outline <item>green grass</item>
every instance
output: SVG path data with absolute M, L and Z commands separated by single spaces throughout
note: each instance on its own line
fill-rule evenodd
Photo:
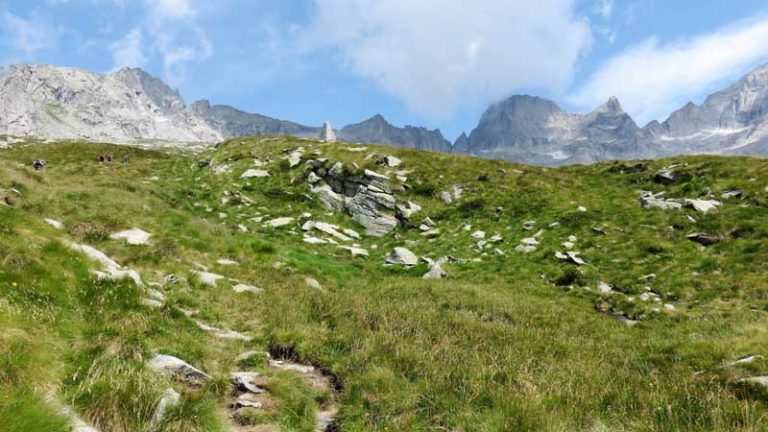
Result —
M 87 421 L 105 431 L 145 431 L 164 388 L 173 387 L 182 394 L 182 403 L 171 410 L 162 431 L 224 431 L 227 427 L 228 373 L 245 368 L 274 376 L 269 388 L 279 403 L 275 413 L 242 413 L 244 423 L 271 423 L 287 431 L 313 431 L 316 402 L 324 398 L 292 375 L 271 373 L 261 360 L 237 365 L 237 354 L 278 344 L 293 346 L 303 361 L 323 366 L 338 377 L 341 431 L 759 431 L 768 429 L 768 398 L 762 390 L 733 385 L 740 378 L 768 374 L 768 361 L 730 368 L 724 365 L 744 355 L 768 355 L 768 281 L 764 264 L 768 258 L 768 162 L 762 159 L 700 156 L 648 162 L 648 171 L 623 175 L 620 162 L 552 169 L 374 146 L 366 152 L 348 152 L 347 146 L 284 138 L 231 139 L 208 154 L 165 153 L 105 145 L 67 142 L 0 149 L 0 187 L 21 190 L 16 208 L 0 207 L 0 419 L 0 431 L 67 430 L 42 398 L 51 387 Z M 312 213 L 319 220 L 362 231 L 348 215 L 332 213 L 301 195 L 309 193 L 301 167 L 292 169 L 283 161 L 284 150 L 301 147 L 354 169 L 383 171 L 367 153 L 396 154 L 409 172 L 406 189 L 395 180 L 397 199 L 409 199 L 424 207 L 411 224 L 382 239 L 366 238 L 358 242 L 372 254 L 369 259 L 354 258 L 332 245 L 311 246 L 302 242 L 299 225 L 273 230 L 251 220 Z M 91 244 L 153 283 L 172 273 L 187 281 L 162 287 L 168 304 L 158 311 L 141 305 L 142 291 L 131 283 L 98 281 L 90 272 L 96 265 L 65 246 L 70 240 Z M 716 197 L 731 187 L 745 190 L 745 200 L 724 200 L 724 207 L 710 214 L 640 208 L 637 190 L 666 191 L 668 198 L 698 198 L 710 189 Z M 156 353 L 176 355 L 214 376 L 214 382 L 193 391 L 153 374 L 145 364 Z M 383 266 L 383 257 L 396 245 L 433 258 L 451 254 L 467 262 L 446 265 L 447 280 L 423 281 L 424 265 L 409 270 Z M 198 263 L 214 272 L 265 289 L 261 294 L 235 294 L 225 282 L 213 289 L 200 284 L 191 273 Z M 199 329 L 175 307 L 198 311 L 197 317 L 217 327 L 236 330 L 254 336 L 251 342 L 216 340 Z M 135 226 L 153 234 L 151 247 L 140 247 L 109 239 L 109 233 Z M 683 162 L 688 180 L 667 187 L 652 182 L 653 173 L 662 166 Z M 553 256 L 570 235 L 578 236 L 577 249 L 588 264 L 582 268 L 558 262 Z M 504 236 L 503 255 L 476 250 L 475 229 Z M 270 178 L 239 180 L 254 158 L 269 161 Z M 540 229 L 545 229 L 538 251 L 522 255 L 513 248 Z M 705 248 L 685 239 L 693 231 L 723 236 L 724 242 Z M 434 241 L 425 239 L 416 227 L 429 215 L 442 232 Z M 130 164 L 98 165 L 98 153 L 130 154 Z M 464 197 L 446 206 L 437 195 L 455 184 L 464 187 Z M 219 175 L 196 165 L 201 158 L 233 166 L 232 172 Z M 648 285 L 676 310 L 638 299 Z M 623 314 L 642 322 L 631 328 L 601 311 Z M 39 156 L 49 161 L 45 173 L 33 172 L 30 162 Z M 614 294 L 599 295 L 596 288 L 601 280 L 614 286 Z M 59 231 L 42 221 L 46 216 L 62 221 L 67 229 Z M 322 292 L 305 285 L 306 276 L 320 280 Z M 239 266 L 219 266 L 218 258 L 234 259 Z M 521 229 L 527 220 L 538 221 L 533 232 Z M 639 279 L 653 272 L 658 276 L 654 282 Z

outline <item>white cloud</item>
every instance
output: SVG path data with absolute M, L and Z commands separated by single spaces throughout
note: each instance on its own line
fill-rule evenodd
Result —
M 426 114 L 444 116 L 451 115 L 459 105 L 489 102 L 502 97 L 517 88 L 526 87 L 561 89 L 568 86 L 578 59 L 591 42 L 591 31 L 586 19 L 576 16 L 574 9 L 575 0 L 476 0 L 470 3 L 463 0 L 316 0 L 316 13 L 311 24 L 303 31 L 303 40 L 311 47 L 331 47 L 339 50 L 352 71 L 375 80 L 387 91 L 402 98 L 411 108 Z
M 151 18 L 158 20 L 182 20 L 191 18 L 196 14 L 192 4 L 192 0 L 145 0 L 145 3 L 150 12 Z
M 121 40 L 114 43 L 111 47 L 114 65 L 114 69 L 118 69 L 124 67 L 142 67 L 147 63 L 147 59 L 144 53 L 142 44 L 143 36 L 141 28 L 136 27 L 131 31 Z
M 611 18 L 613 11 L 614 4 L 613 0 L 596 0 L 593 5 L 593 13 L 600 16 L 604 19 L 607 20 Z
M 665 43 L 654 37 L 648 39 L 637 45 L 630 47 L 607 61 L 579 88 L 570 95 L 570 102 L 584 109 L 590 109 L 613 95 L 618 96 L 625 108 L 641 122 L 662 118 L 691 98 L 695 97 L 738 76 L 757 63 L 768 59 L 768 18 L 738 23 L 710 34 L 701 35 L 694 38 Z
M 0 31 L 7 46 L 13 51 L 20 51 L 27 56 L 31 56 L 41 51 L 54 46 L 58 43 L 58 37 L 59 33 L 55 28 L 32 19 L 24 19 L 8 11 L 3 11 L 0 15 Z

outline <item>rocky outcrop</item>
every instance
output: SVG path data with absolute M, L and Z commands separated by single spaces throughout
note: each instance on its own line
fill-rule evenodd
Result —
M 370 170 L 364 170 L 362 174 L 349 173 L 340 162 L 332 165 L 328 159 L 308 160 L 305 174 L 312 192 L 316 194 L 319 200 L 326 208 L 336 211 L 346 211 L 357 222 L 366 229 L 366 235 L 377 237 L 383 237 L 397 227 L 398 222 L 394 215 L 397 205 L 388 177 Z M 410 205 L 406 203 L 404 208 L 412 209 Z M 316 224 L 311 228 L 317 228 Z

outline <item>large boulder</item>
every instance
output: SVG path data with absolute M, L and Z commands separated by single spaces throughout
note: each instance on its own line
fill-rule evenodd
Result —
M 366 234 L 375 237 L 382 237 L 394 230 L 397 225 L 397 220 L 392 216 L 384 215 L 379 209 L 386 194 L 371 192 L 362 185 L 358 194 L 353 197 L 346 200 L 346 206 L 349 213 L 353 219 L 366 229 Z

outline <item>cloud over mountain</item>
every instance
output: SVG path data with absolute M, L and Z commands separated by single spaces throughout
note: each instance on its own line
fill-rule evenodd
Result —
M 461 0 L 425 0 L 416 2 L 405 0 L 317 0 L 315 16 L 303 32 L 304 40 L 313 46 L 334 49 L 341 52 L 348 68 L 360 75 L 373 79 L 387 91 L 401 98 L 411 109 L 430 115 L 449 116 L 461 103 L 484 103 L 501 98 L 514 89 L 523 87 L 562 89 L 570 83 L 577 60 L 591 42 L 592 36 L 588 21 L 576 14 L 574 0 L 541 0 L 536 2 L 499 0 L 476 0 L 470 5 Z

